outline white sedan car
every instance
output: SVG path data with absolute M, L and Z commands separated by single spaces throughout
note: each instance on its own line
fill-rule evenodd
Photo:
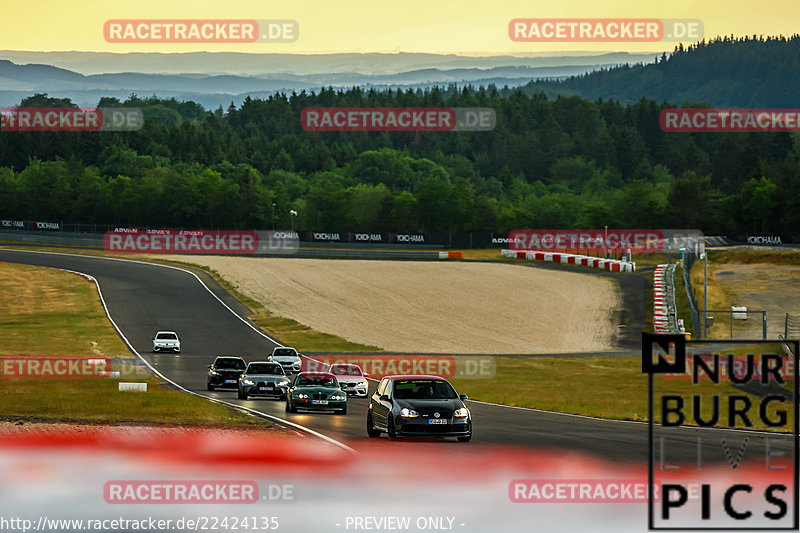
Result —
M 292 374 L 296 374 L 300 372 L 302 368 L 302 361 L 298 353 L 293 347 L 275 347 L 272 353 L 267 358 L 268 361 L 280 363 L 287 375 Z
M 342 390 L 349 394 L 361 397 L 367 397 L 368 383 L 367 379 L 370 375 L 364 373 L 359 365 L 353 364 L 336 363 L 331 365 L 328 371 L 336 377 Z
M 153 352 L 172 351 L 179 354 L 181 349 L 180 338 L 174 331 L 158 331 L 153 339 Z

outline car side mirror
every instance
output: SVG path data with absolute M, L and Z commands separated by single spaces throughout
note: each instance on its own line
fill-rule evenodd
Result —
M 369 373 L 365 373 L 363 374 L 365 378 L 369 378 L 370 376 L 370 374 Z
M 212 365 L 208 365 L 207 367 L 208 369 L 212 369 Z
M 391 401 L 391 400 L 388 395 L 384 394 L 379 397 L 379 399 L 382 401 Z
M 468 396 L 466 394 L 462 394 L 458 397 L 463 401 L 468 400 Z

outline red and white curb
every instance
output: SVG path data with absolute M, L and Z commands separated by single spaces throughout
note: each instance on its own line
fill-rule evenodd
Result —
M 593 257 L 576 254 L 530 250 L 518 250 L 502 249 L 501 253 L 503 257 L 525 259 L 527 260 L 549 262 L 582 266 L 615 272 L 631 272 L 635 271 L 635 262 L 626 261 Z

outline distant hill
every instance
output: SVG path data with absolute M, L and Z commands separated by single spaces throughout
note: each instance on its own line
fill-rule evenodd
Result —
M 727 37 L 701 42 L 684 48 L 680 46 L 670 55 L 663 55 L 655 61 L 651 60 L 646 64 L 626 65 L 602 69 L 561 80 L 534 80 L 522 88 L 528 94 L 543 92 L 552 95 L 580 95 L 592 100 L 612 98 L 624 102 L 633 102 L 645 97 L 659 102 L 666 101 L 678 105 L 685 103 L 707 103 L 719 107 L 750 107 L 755 108 L 798 107 L 800 102 L 800 35 L 790 37 L 753 37 L 738 39 Z
M 388 75 L 424 69 L 489 69 L 497 67 L 587 67 L 591 70 L 598 67 L 652 60 L 656 52 L 632 54 L 625 52 L 598 53 L 594 52 L 545 53 L 473 56 L 449 54 L 409 53 L 357 53 L 299 54 L 212 52 L 168 53 L 29 52 L 25 51 L 0 50 L 0 58 L 19 64 L 34 63 L 51 65 L 86 75 L 128 72 L 157 74 L 203 73 L 209 75 L 230 74 L 234 75 L 257 76 L 264 74 L 290 74 L 299 75 L 337 73 L 360 73 L 366 75 Z
M 217 53 L 145 53 L 127 54 L 72 52 L 28 52 L 0 51 L 0 106 L 16 105 L 23 98 L 38 92 L 61 98 L 69 98 L 78 105 L 93 106 L 103 96 L 125 99 L 131 94 L 195 101 L 210 109 L 231 104 L 240 105 L 247 96 L 263 98 L 280 91 L 318 91 L 321 87 L 348 88 L 355 86 L 379 90 L 473 85 L 478 86 L 518 87 L 538 78 L 559 79 L 634 61 L 651 60 L 655 55 L 618 53 L 559 56 L 548 55 L 479 57 L 431 54 L 320 54 L 316 55 Z

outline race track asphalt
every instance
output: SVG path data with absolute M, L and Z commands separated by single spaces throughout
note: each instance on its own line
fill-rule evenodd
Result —
M 194 392 L 240 405 L 299 424 L 355 448 L 394 445 L 384 437 L 378 440 L 366 438 L 365 422 L 368 399 L 349 399 L 348 415 L 285 413 L 284 402 L 269 399 L 237 400 L 235 390 L 206 391 L 206 366 L 219 354 L 240 355 L 249 361 L 265 358 L 276 343 L 258 332 L 233 312 L 244 317 L 247 309 L 207 276 L 201 281 L 194 275 L 184 270 L 153 264 L 86 256 L 0 249 L 0 261 L 72 270 L 93 276 L 99 284 L 110 316 L 136 351 L 169 379 Z M 451 443 L 453 447 L 487 444 L 584 452 L 615 461 L 645 464 L 648 456 L 648 425 L 643 423 L 602 420 L 468 401 L 473 417 L 474 438 L 469 444 Z M 678 462 L 696 462 L 697 436 L 703 436 L 703 461 L 726 461 L 718 440 L 729 432 L 676 427 L 669 441 L 669 459 Z M 178 331 L 182 338 L 181 355 L 152 353 L 152 335 L 161 329 Z M 731 443 L 742 441 L 740 434 L 727 439 Z M 763 434 L 755 434 L 754 439 L 763 441 Z M 420 444 L 432 446 L 440 443 Z

